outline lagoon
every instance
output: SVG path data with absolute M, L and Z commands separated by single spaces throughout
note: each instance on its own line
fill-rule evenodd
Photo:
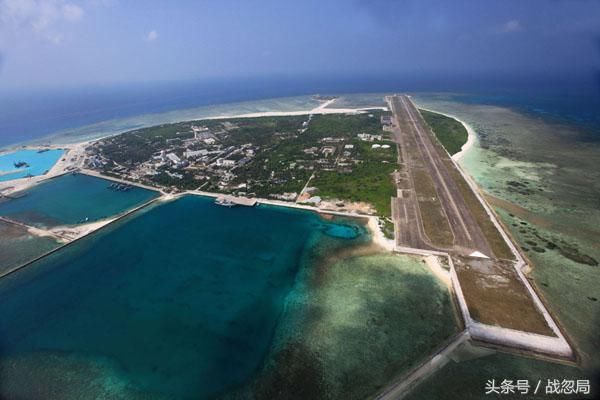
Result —
M 58 149 L 52 150 L 45 150 L 41 152 L 37 150 L 20 150 L 4 154 L 0 154 L 0 181 L 7 181 L 31 176 L 44 175 L 60 158 L 64 154 L 64 150 Z M 29 165 L 17 168 L 14 163 L 25 162 Z
M 312 245 L 319 243 L 336 224 L 309 212 L 268 207 L 228 209 L 213 205 L 212 200 L 196 196 L 187 196 L 175 201 L 154 206 L 69 246 L 0 281 L 0 377 L 3 381 L 1 397 L 30 396 L 33 392 L 44 398 L 55 398 L 55 390 L 62 390 L 60 398 L 115 396 L 149 398 L 208 398 L 248 381 L 266 356 L 288 293 L 293 286 L 297 273 Z M 328 238 L 342 246 L 349 246 L 368 237 L 364 227 L 358 226 L 351 230 L 360 234 L 356 239 Z M 90 394 L 89 380 L 98 383 Z
M 111 181 L 82 174 L 69 174 L 47 180 L 29 189 L 14 195 L 15 199 L 5 199 L 0 202 L 0 215 L 31 225 L 42 228 L 50 228 L 62 225 L 71 225 L 109 218 L 142 204 L 158 196 L 157 192 L 137 187 L 133 187 L 126 191 L 117 191 L 110 188 Z

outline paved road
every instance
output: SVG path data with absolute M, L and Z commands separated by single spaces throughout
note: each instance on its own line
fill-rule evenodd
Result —
M 403 128 L 395 130 L 398 142 L 402 144 L 408 140 L 415 142 L 420 157 L 421 165 L 432 179 L 438 196 L 453 231 L 455 250 L 465 253 L 477 250 L 489 256 L 493 256 L 491 249 L 482 231 L 464 200 L 458 187 L 432 140 L 429 131 L 415 106 L 407 96 L 393 96 L 389 99 L 391 108 L 399 126 Z M 404 162 L 409 169 L 415 166 L 410 163 Z M 403 202 L 410 207 L 411 202 Z

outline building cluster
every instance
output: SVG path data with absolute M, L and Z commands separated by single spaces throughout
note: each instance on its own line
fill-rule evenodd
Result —
M 297 128 L 270 132 L 267 137 L 253 136 L 246 133 L 257 129 L 252 123 L 244 122 L 240 127 L 233 121 L 207 122 L 205 126 L 197 123 L 184 123 L 160 126 L 100 140 L 87 149 L 86 167 L 118 177 L 174 190 L 187 190 L 192 189 L 250 196 L 269 197 L 287 201 L 295 200 L 311 175 L 317 171 L 333 171 L 349 175 L 363 161 L 365 148 L 361 141 L 372 142 L 371 149 L 389 150 L 390 145 L 377 142 L 384 140 L 383 135 L 366 133 L 324 136 L 319 138 L 304 135 L 314 117 L 310 114 Z M 316 203 L 321 200 L 317 196 L 312 201 Z
M 383 137 L 382 135 L 376 135 L 364 133 L 360 133 L 359 135 L 358 133 L 358 138 L 363 141 L 371 142 L 376 141 L 380 141 L 384 138 Z
M 248 163 L 255 155 L 258 148 L 250 143 L 238 145 L 225 145 L 223 140 L 230 132 L 238 128 L 236 124 L 228 121 L 220 124 L 217 129 L 204 126 L 191 125 L 188 132 L 177 132 L 176 137 L 154 142 L 150 139 L 143 145 L 155 149 L 145 160 L 133 161 L 117 161 L 114 155 L 131 153 L 130 159 L 136 158 L 135 149 L 136 144 L 120 138 L 124 135 L 98 141 L 87 150 L 86 167 L 119 176 L 123 178 L 150 183 L 159 181 L 163 184 L 171 180 L 172 186 L 178 187 L 177 181 L 185 179 L 195 181 L 199 189 L 203 183 L 210 181 L 218 182 L 219 187 L 226 187 L 235 177 L 235 169 Z

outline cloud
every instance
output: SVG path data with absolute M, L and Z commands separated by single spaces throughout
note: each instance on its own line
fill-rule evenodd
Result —
M 82 8 L 80 6 L 72 4 L 66 4 L 62 6 L 63 12 L 63 14 L 65 19 L 69 21 L 76 21 L 80 20 L 83 16 L 84 12 Z
M 159 36 L 156 30 L 152 30 L 146 34 L 146 40 L 150 42 L 155 41 L 158 37 Z
M 74 3 L 61 0 L 0 0 L 0 24 L 14 31 L 18 35 L 24 32 L 31 32 L 45 40 L 55 43 L 60 43 L 63 39 L 62 29 L 65 23 L 75 22 L 81 20 L 84 15 L 84 11 L 82 7 Z
M 497 33 L 511 33 L 521 31 L 523 28 L 519 20 L 515 19 L 510 19 L 512 20 L 509 20 L 503 24 L 497 29 Z

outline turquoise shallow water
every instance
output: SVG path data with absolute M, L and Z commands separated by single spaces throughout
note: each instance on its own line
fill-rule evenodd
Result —
M 39 153 L 35 150 L 20 150 L 13 152 L 0 155 L 0 181 L 6 181 L 25 177 L 29 175 L 35 176 L 44 174 L 55 164 L 64 153 L 64 150 L 50 150 Z M 15 168 L 14 162 L 26 162 L 30 167 Z
M 60 386 L 60 398 L 128 398 L 127 390 L 147 398 L 152 394 L 160 397 L 201 399 L 224 392 L 248 381 L 261 365 L 267 353 L 287 295 L 293 285 L 304 255 L 328 231 L 337 231 L 335 223 L 325 221 L 313 213 L 269 207 L 229 209 L 215 206 L 210 199 L 188 196 L 172 202 L 156 206 L 72 245 L 0 282 L 0 394 L 4 398 L 57 398 L 53 390 Z M 348 228 L 354 232 L 364 236 L 364 228 Z M 353 240 L 328 238 L 352 245 Z
M 111 182 L 103 179 L 81 174 L 73 175 L 69 174 L 49 180 L 21 193 L 17 199 L 0 201 L 0 215 L 32 225 L 40 227 L 51 227 L 59 225 L 69 225 L 93 221 L 113 216 L 143 203 L 157 196 L 156 192 L 140 188 L 134 187 L 127 191 L 116 191 L 109 188 Z

